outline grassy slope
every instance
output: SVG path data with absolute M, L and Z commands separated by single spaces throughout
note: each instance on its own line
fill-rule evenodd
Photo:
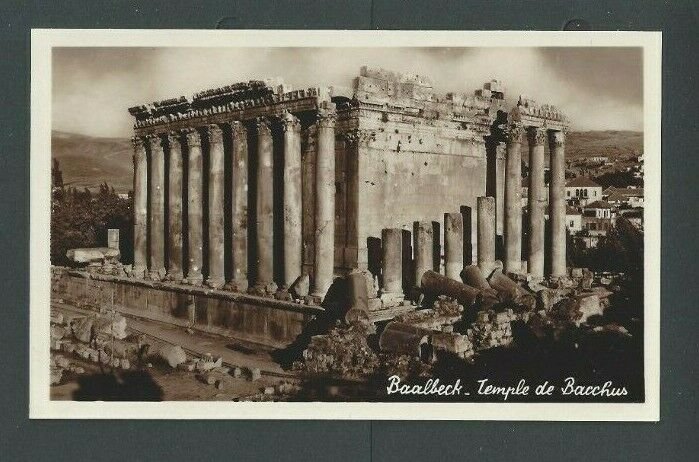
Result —
M 65 183 L 80 188 L 87 187 L 93 189 L 105 181 L 111 185 L 119 192 L 129 191 L 132 187 L 132 149 L 130 140 L 126 138 L 100 138 L 54 131 L 52 135 L 52 156 L 59 160 Z M 641 132 L 616 131 L 590 131 L 586 132 L 570 132 L 567 137 L 566 154 L 569 159 L 597 155 L 607 155 L 613 158 L 619 156 L 642 152 L 643 136 Z

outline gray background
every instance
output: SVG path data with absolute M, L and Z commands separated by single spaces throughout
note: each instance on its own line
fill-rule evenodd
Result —
M 526 456 L 542 460 L 694 460 L 697 452 L 697 364 L 699 308 L 695 302 L 697 205 L 698 140 L 697 99 L 699 5 L 691 1 L 657 2 L 639 1 L 595 2 L 573 1 L 351 1 L 161 1 L 133 2 L 5 0 L 0 7 L 0 78 L 5 95 L 1 113 L 0 162 L 0 380 L 2 419 L 0 450 L 2 460 L 81 460 L 88 457 L 100 460 L 334 460 L 520 460 Z M 376 422 L 122 421 L 28 421 L 28 291 L 30 27 L 95 28 L 190 28 L 387 29 L 511 29 L 560 30 L 572 19 L 583 19 L 592 30 L 663 30 L 663 172 L 661 372 L 661 423 Z

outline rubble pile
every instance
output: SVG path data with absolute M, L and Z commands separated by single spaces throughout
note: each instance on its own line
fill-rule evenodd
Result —
M 294 363 L 294 369 L 316 374 L 328 374 L 337 375 L 347 378 L 365 376 L 372 373 L 378 365 L 378 358 L 369 345 L 367 341 L 369 330 L 361 324 L 356 324 L 348 328 L 334 327 L 327 334 L 313 336 L 310 343 L 303 353 L 304 361 Z
M 512 344 L 513 339 L 511 323 L 522 318 L 524 316 L 528 318 L 528 313 L 525 315 L 517 315 L 511 308 L 501 312 L 495 312 L 494 310 L 480 311 L 477 315 L 476 320 L 467 331 L 467 336 L 473 345 L 475 350 L 478 351 L 496 347 L 505 347 Z

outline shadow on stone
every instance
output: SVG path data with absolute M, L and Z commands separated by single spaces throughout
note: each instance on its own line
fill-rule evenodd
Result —
M 327 293 L 321 305 L 326 310 L 306 324 L 305 328 L 296 338 L 292 343 L 285 348 L 276 350 L 272 352 L 272 358 L 281 365 L 284 369 L 290 369 L 294 361 L 301 359 L 303 351 L 309 345 L 310 341 L 313 336 L 327 333 L 338 321 L 343 319 L 345 314 L 348 309 L 348 290 L 346 278 L 336 278 Z
M 163 390 L 153 379 L 150 373 L 146 371 L 124 372 L 118 376 L 114 374 L 102 373 L 80 377 L 78 381 L 79 388 L 73 394 L 73 399 L 79 401 L 161 401 L 163 397 Z

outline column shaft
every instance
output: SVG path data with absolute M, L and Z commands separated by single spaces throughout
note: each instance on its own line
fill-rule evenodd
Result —
M 557 277 L 566 276 L 566 235 L 565 212 L 566 208 L 565 195 L 565 149 L 564 145 L 565 135 L 563 131 L 550 131 L 549 137 L 551 172 L 551 178 L 549 192 L 549 209 L 551 237 L 551 275 Z
M 256 243 L 257 261 L 255 284 L 261 288 L 273 282 L 273 156 L 273 142 L 270 124 L 266 117 L 257 119 L 257 128 L 258 152 L 256 204 L 256 223 L 257 239 Z
M 241 122 L 233 121 L 231 125 L 232 135 L 232 183 L 231 240 L 231 254 L 232 258 L 231 267 L 232 279 L 228 285 L 232 290 L 245 291 L 248 287 L 248 252 L 247 247 L 248 235 L 247 231 L 248 225 L 248 152 L 247 131 Z
M 463 268 L 463 244 L 464 230 L 463 215 L 460 213 L 444 213 L 444 237 L 445 273 L 447 277 L 455 280 L 460 281 L 460 273 Z
M 492 267 L 495 260 L 495 241 L 496 221 L 495 198 L 491 197 L 477 197 L 477 241 L 478 249 L 477 251 L 478 265 L 481 269 Z
M 421 278 L 426 271 L 433 270 L 434 266 L 433 258 L 434 240 L 432 223 L 427 221 L 414 222 L 413 228 L 414 252 L 415 285 L 421 288 Z
M 142 138 L 138 137 L 133 137 L 134 157 L 133 155 L 134 170 L 133 198 L 134 202 L 134 265 L 133 270 L 135 278 L 144 278 L 148 263 L 147 259 L 148 219 L 147 211 L 148 207 L 147 174 L 147 155 L 145 146 Z
M 207 285 L 214 288 L 220 288 L 225 284 L 224 261 L 224 174 L 224 149 L 222 131 L 217 125 L 208 125 L 209 146 L 208 217 L 208 272 Z
M 188 195 L 188 207 L 187 211 L 188 221 L 188 262 L 186 279 L 189 284 L 200 285 L 203 280 L 202 270 L 203 260 L 203 163 L 200 134 L 194 129 L 187 132 L 188 156 L 188 181 L 187 185 Z
M 319 109 L 317 125 L 317 145 L 315 179 L 315 248 L 313 294 L 317 297 L 323 298 L 333 281 L 334 271 L 335 198 L 335 125 L 336 117 L 334 104 L 330 103 Z
M 286 288 L 290 287 L 301 274 L 302 270 L 302 252 L 303 248 L 302 233 L 302 202 L 301 147 L 300 124 L 299 120 L 287 111 L 282 118 L 282 122 L 284 133 L 284 235 L 284 278 L 283 283 Z
M 403 295 L 402 280 L 402 229 L 382 229 L 382 294 Z
M 543 277 L 544 271 L 545 205 L 544 158 L 544 144 L 546 137 L 546 132 L 543 128 L 530 127 L 529 132 L 529 146 L 530 150 L 529 169 L 529 185 L 528 198 L 529 220 L 528 243 L 529 243 L 528 272 L 534 276 Z
M 523 131 L 523 127 L 517 123 L 509 126 L 507 135 L 505 177 L 505 227 L 504 231 L 505 237 L 505 257 L 504 268 L 506 272 L 517 273 L 521 271 L 522 221 L 521 190 L 521 146 Z
M 165 248 L 165 198 L 164 194 L 165 186 L 165 163 L 163 146 L 162 144 L 164 140 L 159 136 L 153 136 L 149 138 L 151 151 L 150 217 L 150 278 L 156 280 L 161 280 L 165 275 L 165 264 L 164 260 Z
M 167 273 L 168 279 L 179 282 L 183 279 L 183 215 L 183 162 L 180 138 L 178 133 L 168 133 L 169 157 L 168 182 L 168 226 L 169 238 Z

